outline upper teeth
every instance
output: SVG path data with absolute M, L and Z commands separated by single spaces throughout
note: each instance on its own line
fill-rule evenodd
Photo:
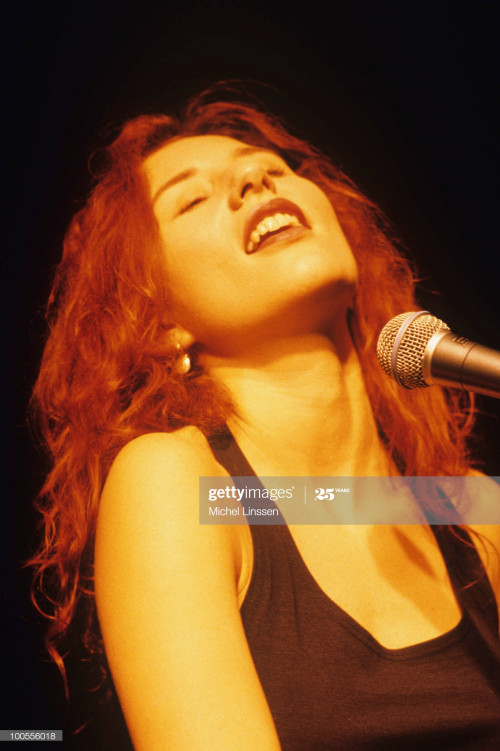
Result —
M 257 226 L 252 232 L 250 236 L 250 240 L 247 246 L 247 252 L 250 253 L 254 251 L 259 244 L 263 236 L 269 233 L 287 226 L 298 226 L 300 223 L 298 218 L 293 215 L 280 213 L 276 213 L 261 220 Z

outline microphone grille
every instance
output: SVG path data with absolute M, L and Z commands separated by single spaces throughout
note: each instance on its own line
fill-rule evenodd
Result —
M 433 334 L 441 330 L 449 330 L 448 326 L 441 320 L 426 311 L 411 311 L 399 315 L 390 320 L 384 327 L 379 336 L 377 344 L 377 355 L 380 363 L 385 373 L 400 385 L 408 389 L 428 387 L 422 375 L 423 356 L 428 343 Z

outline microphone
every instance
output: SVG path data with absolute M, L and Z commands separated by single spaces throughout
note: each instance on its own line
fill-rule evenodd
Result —
M 377 344 L 377 355 L 384 372 L 401 386 L 407 389 L 422 388 L 433 385 L 438 385 L 459 388 L 500 399 L 500 352 L 483 346 L 452 333 L 447 325 L 427 311 L 404 312 L 390 320 L 381 331 Z

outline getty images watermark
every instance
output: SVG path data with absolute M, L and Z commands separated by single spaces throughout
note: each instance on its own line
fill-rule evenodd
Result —
M 500 477 L 471 476 L 467 477 L 236 477 L 199 477 L 199 518 L 201 524 L 405 524 L 500 524 Z

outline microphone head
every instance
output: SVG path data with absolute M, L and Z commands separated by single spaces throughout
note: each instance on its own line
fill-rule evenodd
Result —
M 393 379 L 401 386 L 408 389 L 419 388 L 424 388 L 428 386 L 423 377 L 422 369 L 424 354 L 428 343 L 435 332 L 442 330 L 450 330 L 446 324 L 426 311 L 405 312 L 390 320 L 384 327 L 379 336 L 377 344 L 377 355 L 381 366 L 386 374 Z

